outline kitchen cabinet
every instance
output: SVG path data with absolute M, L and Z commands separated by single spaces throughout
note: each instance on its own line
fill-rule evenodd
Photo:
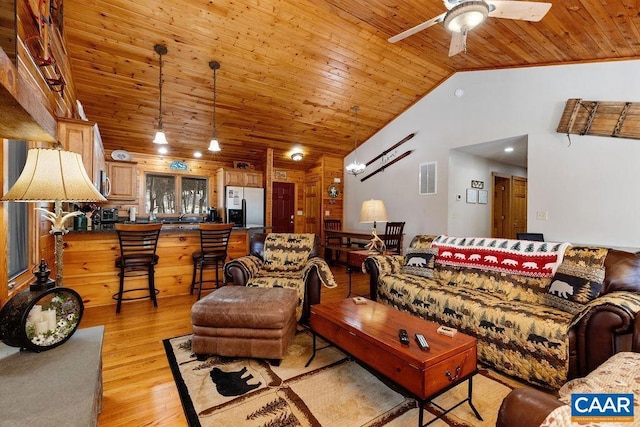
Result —
M 244 172 L 240 170 L 225 170 L 225 177 L 224 182 L 225 186 L 244 186 Z
M 107 198 L 110 200 L 136 200 L 138 197 L 137 174 L 137 164 L 130 162 L 107 162 L 107 175 L 110 181 L 111 191 Z
M 224 169 L 224 186 L 234 186 L 249 187 L 262 188 L 263 186 L 262 180 L 263 176 L 262 172 L 240 170 L 234 169 Z
M 63 118 L 58 118 L 58 138 L 65 150 L 75 152 L 81 154 L 84 166 L 88 176 L 96 183 L 93 178 L 94 142 L 94 122 Z
M 260 172 L 250 172 L 246 171 L 248 172 L 244 172 L 244 181 L 245 181 L 244 185 L 245 187 L 249 187 L 262 188 L 263 186 L 262 180 L 263 176 L 264 175 Z

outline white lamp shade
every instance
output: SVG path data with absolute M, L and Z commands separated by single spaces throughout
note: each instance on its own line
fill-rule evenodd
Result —
M 156 133 L 154 138 L 153 143 L 157 144 L 164 145 L 168 144 L 165 134 L 162 129 L 159 129 Z
M 73 152 L 55 149 L 34 148 L 28 150 L 26 163 L 22 172 L 14 185 L 3 197 L 3 201 L 47 202 L 62 201 L 86 202 L 91 201 L 107 201 L 104 197 L 97 191 L 87 174 L 83 165 L 81 155 Z
M 367 223 L 384 222 L 388 221 L 387 211 L 382 200 L 375 200 L 371 199 L 373 200 L 364 201 L 361 208 L 359 222 L 362 223 Z
M 346 166 L 346 172 L 353 175 L 357 175 L 364 172 L 366 166 L 365 164 L 355 161 Z
M 216 138 L 212 138 L 210 141 L 208 149 L 208 151 L 217 152 L 221 151 L 221 149 L 218 141 Z

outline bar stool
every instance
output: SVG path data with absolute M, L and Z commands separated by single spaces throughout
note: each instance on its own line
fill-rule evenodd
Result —
M 198 286 L 198 299 L 200 299 L 202 290 L 214 289 L 220 287 L 219 274 L 219 268 L 223 267 L 227 256 L 227 251 L 230 234 L 234 225 L 233 223 L 226 224 L 208 223 L 199 223 L 201 250 L 192 254 L 194 268 L 190 292 L 192 295 L 197 284 Z M 203 281 L 203 269 L 215 269 L 215 281 L 211 280 Z M 207 288 L 203 288 L 204 282 L 209 283 L 215 283 L 215 287 Z M 199 269 L 199 281 L 196 282 L 196 274 Z
M 157 295 L 160 291 L 155 289 L 154 274 L 154 267 L 158 262 L 159 257 L 156 253 L 157 244 L 162 223 L 146 224 L 126 224 L 116 223 L 115 227 L 119 241 L 121 255 L 116 258 L 115 266 L 120 269 L 119 276 L 119 291 L 111 297 L 117 301 L 116 313 L 120 313 L 122 301 L 149 298 L 153 301 L 154 307 L 157 307 Z M 124 293 L 147 290 L 147 288 L 124 289 L 124 277 L 148 275 L 148 295 L 132 297 L 125 297 Z

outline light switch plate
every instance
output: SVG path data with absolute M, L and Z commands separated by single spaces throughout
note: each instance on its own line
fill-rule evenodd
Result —
M 298 210 L 297 213 L 298 216 L 302 216 L 303 215 L 303 211 L 302 210 Z
M 325 211 L 325 216 L 328 216 L 326 217 L 330 216 L 330 211 Z
M 335 177 L 334 179 L 334 183 L 340 183 L 341 181 L 342 180 L 338 177 Z

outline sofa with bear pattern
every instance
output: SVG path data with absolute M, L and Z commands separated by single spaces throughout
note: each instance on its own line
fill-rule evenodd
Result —
M 640 258 L 629 252 L 599 247 L 572 246 L 567 243 L 540 242 L 491 238 L 417 235 L 404 256 L 372 256 L 366 259 L 362 269 L 370 274 L 371 298 L 425 319 L 454 328 L 478 339 L 478 360 L 498 370 L 544 388 L 557 389 L 569 379 L 587 374 L 618 351 L 628 350 L 635 317 L 640 310 Z

